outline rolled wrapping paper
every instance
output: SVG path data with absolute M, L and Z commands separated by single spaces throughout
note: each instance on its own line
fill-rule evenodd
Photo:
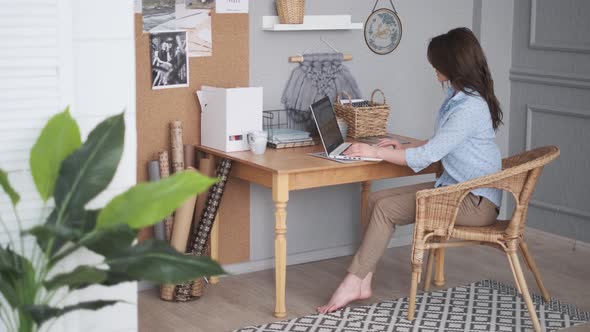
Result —
M 211 177 L 215 177 L 215 160 L 212 156 L 208 155 L 199 159 L 199 172 L 204 175 Z M 194 216 L 193 224 L 196 230 L 197 229 L 202 214 L 206 204 L 208 194 L 206 191 L 198 195 Z M 192 296 L 201 296 L 202 290 L 202 278 L 198 278 L 193 282 L 192 291 Z M 191 240 L 192 242 L 194 239 L 194 235 Z
M 159 153 L 160 178 L 164 178 L 168 177 L 170 173 L 168 151 L 164 151 Z M 162 285 L 160 289 L 160 298 L 164 300 L 170 301 L 174 300 L 174 295 L 175 285 Z M 165 226 L 166 239 L 169 241 L 171 237 L 173 224 L 173 218 L 171 215 L 166 217 L 164 222 Z
M 153 160 L 148 163 L 148 168 L 149 180 L 153 182 L 160 180 L 160 166 L 159 161 Z M 166 230 L 165 226 L 164 221 L 159 222 L 154 225 L 154 230 L 155 238 L 161 240 L 166 240 Z
M 175 173 L 184 170 L 185 167 L 184 162 L 184 157 L 182 133 L 183 133 L 181 121 L 174 121 L 170 123 L 170 134 L 172 166 L 172 171 Z
M 168 152 L 164 151 L 159 153 L 160 173 L 160 178 L 165 178 L 169 176 L 170 172 Z M 173 216 L 171 215 L 166 217 L 164 221 L 166 232 L 166 240 L 170 241 L 172 231 L 173 223 Z
M 212 226 L 220 205 L 231 168 L 232 164 L 231 160 L 227 159 L 223 159 L 217 167 L 216 174 L 219 179 L 219 181 L 210 188 L 207 198 L 206 207 L 202 213 L 198 227 L 196 230 L 196 235 L 191 248 L 189 248 L 191 253 L 200 256 L 205 254 L 207 241 L 209 238 Z
M 185 253 L 187 246 L 191 226 L 192 222 L 195 204 L 197 199 L 197 195 L 191 197 L 187 200 L 176 210 L 173 230 L 171 240 L 171 246 L 180 252 Z M 189 167 L 188 171 L 197 173 L 193 167 Z
M 211 156 L 207 156 L 199 160 L 199 172 L 204 175 L 210 177 L 215 177 L 215 159 Z M 195 211 L 193 223 L 196 229 L 198 226 L 201 216 L 206 204 L 208 192 L 206 191 L 199 194 L 197 200 Z
M 184 153 L 184 166 L 187 170 L 190 167 L 195 167 L 195 145 L 185 144 L 183 149 Z
M 210 188 L 207 198 L 206 207 L 201 216 L 199 224 L 189 249 L 190 253 L 197 256 L 202 256 L 206 251 L 206 247 L 207 241 L 210 235 L 212 226 L 221 201 L 232 165 L 231 159 L 223 159 L 219 164 L 215 173 L 220 180 Z M 177 301 L 185 301 L 191 299 L 193 283 L 192 283 L 178 285 L 176 288 L 175 299 Z
M 193 213 L 197 197 L 196 195 L 191 197 L 187 200 L 177 209 L 175 213 L 173 230 L 171 240 L 171 246 L 179 252 L 185 253 L 189 237 L 192 221 Z M 176 285 L 165 285 L 161 288 L 164 288 L 167 294 L 171 291 L 173 295 Z M 194 168 L 190 166 L 189 171 L 196 172 Z M 175 294 L 172 299 L 177 300 Z M 191 299 L 182 299 L 184 302 Z

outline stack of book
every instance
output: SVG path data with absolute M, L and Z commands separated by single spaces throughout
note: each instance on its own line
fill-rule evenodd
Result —
M 269 131 L 268 146 L 272 148 L 287 148 L 307 146 L 315 145 L 316 143 L 311 136 L 309 132 L 299 130 L 289 129 L 273 129 Z

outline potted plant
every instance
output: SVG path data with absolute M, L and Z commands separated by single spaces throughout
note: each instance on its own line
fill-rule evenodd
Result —
M 157 182 L 139 184 L 114 198 L 101 209 L 91 210 L 86 208 L 87 203 L 103 191 L 112 180 L 123 153 L 125 127 L 123 114 L 108 118 L 91 131 L 86 141 L 82 143 L 78 126 L 67 109 L 49 120 L 30 152 L 30 167 L 35 186 L 46 206 L 53 210 L 44 221 L 30 229 L 23 230 L 17 210 L 20 196 L 9 182 L 7 173 L 0 169 L 0 195 L 7 194 L 12 204 L 20 232 L 18 242 L 10 236 L 8 244 L 0 246 L 0 304 L 0 330 L 24 332 L 36 331 L 46 323 L 66 313 L 77 310 L 97 310 L 118 302 L 99 300 L 60 306 L 54 297 L 59 292 L 72 292 L 93 285 L 115 285 L 123 282 L 145 280 L 157 283 L 181 283 L 201 276 L 223 274 L 221 267 L 209 258 L 187 256 L 172 249 L 166 241 L 148 240 L 135 245 L 138 230 L 156 223 L 171 213 L 188 198 L 207 189 L 215 180 L 193 172 L 181 172 Z M 72 270 L 65 271 L 63 262 L 83 248 L 103 256 L 101 264 L 79 265 Z M 34 237 L 35 246 L 34 250 L 24 250 L 24 237 Z M 0 219 L 2 226 L 9 236 L 7 225 Z

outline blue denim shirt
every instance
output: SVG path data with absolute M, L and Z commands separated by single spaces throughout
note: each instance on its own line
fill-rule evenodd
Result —
M 495 140 L 495 132 L 492 125 L 492 121 L 488 106 L 485 100 L 476 93 L 472 95 L 459 91 L 453 96 L 455 92 L 454 88 L 450 88 L 438 114 L 434 136 L 424 145 L 420 147 L 406 149 L 406 159 L 408 166 L 417 172 L 440 160 L 444 167 L 444 173 L 437 179 L 435 187 L 446 186 L 494 173 L 501 170 L 501 154 Z M 501 203 L 501 189 L 482 188 L 471 191 L 473 194 L 485 197 L 499 207 Z

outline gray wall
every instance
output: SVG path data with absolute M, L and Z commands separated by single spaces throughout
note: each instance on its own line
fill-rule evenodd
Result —
M 273 0 L 250 1 L 250 85 L 264 87 L 264 105 L 266 110 L 282 108 L 280 98 L 287 80 L 295 64 L 288 63 L 287 58 L 311 47 L 321 53 L 330 49 L 319 41 L 321 35 L 342 52 L 353 55 L 354 60 L 346 63 L 354 74 L 364 94 L 368 97 L 373 89 L 379 88 L 384 91 L 392 108 L 389 131 L 424 139 L 432 134 L 435 116 L 443 97 L 443 91 L 435 79 L 434 71 L 426 59 L 426 48 L 430 38 L 458 26 L 470 27 L 477 31 L 486 50 L 497 86 L 501 85 L 498 92 L 502 105 L 509 105 L 510 95 L 508 72 L 510 67 L 511 39 L 504 34 L 512 29 L 513 1 L 504 1 L 500 4 L 467 0 L 455 0 L 450 2 L 398 0 L 395 4 L 403 23 L 403 36 L 400 46 L 391 55 L 381 56 L 373 54 L 365 45 L 362 31 L 270 32 L 262 30 L 262 15 L 275 15 Z M 360 214 L 360 185 L 344 185 L 291 193 L 287 209 L 289 264 L 329 258 L 353 253 L 357 246 Z M 251 191 L 251 262 L 230 266 L 228 270 L 235 273 L 267 268 L 272 266 L 274 230 L 273 207 L 270 190 L 253 184 Z M 309 0 L 306 5 L 307 15 L 351 14 L 354 22 L 365 22 L 374 2 L 346 0 Z M 432 180 L 428 176 L 374 182 L 373 190 Z M 391 245 L 411 243 L 411 226 L 399 228 Z M 498 140 L 504 155 L 508 150 L 508 132 L 507 127 L 499 132 Z M 506 106 L 505 114 L 510 114 Z M 381 1 L 384 6 L 388 1 Z
M 512 45 L 513 15 L 514 1 L 480 1 L 475 1 L 474 22 L 474 32 L 479 30 L 480 34 L 479 39 L 485 51 L 488 62 L 494 81 L 494 89 L 504 114 L 503 119 L 504 125 L 499 128 L 496 140 L 503 156 L 509 155 L 509 129 L 511 109 L 510 109 L 511 87 L 509 75 L 512 62 Z M 506 197 L 504 197 L 500 217 L 507 218 L 508 212 L 506 201 Z M 481 14 L 477 14 L 477 3 L 481 2 Z
M 514 153 L 530 148 L 546 145 L 557 145 L 561 150 L 561 157 L 545 169 L 532 200 L 529 212 L 528 225 L 590 243 L 590 178 L 587 173 L 590 167 L 590 73 L 590 3 L 586 0 L 528 0 L 516 2 L 514 12 L 513 62 L 511 71 L 512 87 L 512 107 L 510 131 L 510 151 Z

